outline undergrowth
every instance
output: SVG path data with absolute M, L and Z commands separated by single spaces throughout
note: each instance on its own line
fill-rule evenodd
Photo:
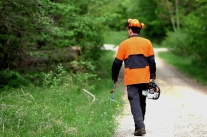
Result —
M 207 76 L 207 74 L 203 72 L 205 72 L 207 68 L 207 64 L 199 64 L 199 62 L 195 62 L 193 57 L 187 56 L 179 56 L 174 54 L 170 52 L 160 52 L 159 55 L 162 58 L 167 62 L 170 64 L 171 64 L 180 70 L 185 74 L 197 81 L 203 83 L 201 84 L 207 85 L 207 80 L 206 82 Z
M 5 88 L 0 90 L 0 136 L 5 137 L 25 136 L 34 137 L 46 136 L 55 137 L 92 137 L 111 137 L 116 127 L 115 117 L 122 111 L 122 102 L 121 97 L 122 93 L 119 88 L 116 90 L 115 97 L 116 102 L 110 102 L 110 92 L 113 86 L 110 77 L 110 72 L 108 71 L 111 65 L 113 53 L 111 52 L 104 51 L 103 64 L 99 71 L 103 71 L 104 76 L 99 77 L 94 68 L 89 62 L 73 62 L 82 70 L 78 73 L 70 73 L 65 71 L 63 67 L 59 65 L 56 70 L 43 75 L 42 86 L 37 86 L 31 85 L 26 87 L 12 88 Z

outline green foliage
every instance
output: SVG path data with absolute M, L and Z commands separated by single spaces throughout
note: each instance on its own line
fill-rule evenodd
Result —
M 25 3 L 25 2 L 17 0 L 11 1 L 2 0 L 1 5 L 0 11 L 0 15 L 3 21 L 0 24 L 0 59 L 1 69 L 11 68 L 9 69 L 19 68 L 21 64 L 27 62 L 27 54 L 33 52 L 38 49 L 49 50 L 64 47 L 79 46 L 82 48 L 83 58 L 86 60 L 94 60 L 99 57 L 101 53 L 100 51 L 103 44 L 103 38 L 101 35 L 105 28 L 105 23 L 112 19 L 114 14 L 110 14 L 103 10 L 102 6 L 106 5 L 111 2 L 108 0 L 106 0 L 90 3 L 92 2 L 88 0 L 84 1 L 78 1 L 74 0 L 68 1 L 64 1 L 56 0 L 52 1 L 46 0 L 36 0 L 34 1 L 30 0 Z
M 73 78 L 77 85 L 78 85 L 82 88 L 85 88 L 90 90 L 95 88 L 94 87 L 93 83 L 99 80 L 97 73 L 96 75 L 95 66 L 90 62 L 86 62 L 82 61 L 78 62 L 76 61 L 71 62 L 71 63 L 74 67 L 75 65 L 75 68 L 77 72 L 71 74 Z
M 72 89 L 68 87 L 53 88 L 49 88 L 43 92 L 39 92 L 43 90 L 42 88 L 32 88 L 20 89 L 16 91 L 1 92 L 0 105 L 1 116 L 0 127 L 1 131 L 0 136 L 8 137 L 11 136 L 74 136 L 78 137 L 87 136 L 103 137 L 108 136 L 112 136 L 116 126 L 115 120 L 115 116 L 120 113 L 121 109 L 121 102 L 117 99 L 120 98 L 121 99 L 120 93 L 117 89 L 116 97 L 116 101 L 119 102 L 119 105 L 109 100 L 109 96 L 106 96 L 106 92 L 110 87 L 105 80 L 97 83 L 97 85 L 102 85 L 98 89 L 90 91 L 95 95 L 97 100 L 91 105 L 92 98 L 87 94 L 83 92 L 78 91 L 76 85 Z M 105 85 L 102 84 L 104 81 Z
M 91 1 L 87 0 L 83 2 L 73 0 L 71 1 L 64 1 L 52 2 L 52 10 L 50 11 L 54 16 L 53 18 L 55 23 L 56 29 L 59 31 L 54 31 L 53 35 L 57 39 L 54 39 L 55 45 L 59 47 L 68 46 L 73 46 L 77 45 L 81 47 L 83 52 L 83 58 L 86 60 L 94 60 L 100 56 L 101 52 L 100 53 L 101 48 L 103 45 L 103 38 L 101 34 L 102 34 L 105 22 L 109 21 L 110 19 L 113 15 L 107 14 L 105 10 L 103 13 L 101 7 L 106 4 L 109 0 L 100 1 L 96 2 L 93 2 L 93 4 L 90 4 Z
M 23 86 L 27 86 L 31 83 L 28 80 L 23 77 L 17 72 L 12 71 L 8 70 L 4 70 L 0 71 L 0 77 L 1 75 L 0 82 L 0 88 L 4 88 L 7 87 L 11 88 L 15 88 Z
M 67 74 L 67 73 L 64 69 L 62 65 L 60 65 L 62 64 L 58 65 L 56 71 L 54 72 L 51 71 L 48 73 L 47 74 L 43 73 L 43 84 L 45 87 L 49 87 L 48 86 L 52 88 L 52 87 L 56 86 L 60 86 L 61 85 L 70 78 Z
M 111 45 L 117 46 L 124 40 L 128 38 L 128 35 L 126 30 L 124 31 L 108 31 L 104 33 L 104 43 L 109 44 L 113 44 Z M 152 41 L 153 45 L 153 47 L 161 47 L 162 45 L 158 43 L 157 39 L 151 39 L 153 40 L 149 39 Z M 141 35 L 142 38 L 144 35 L 142 31 L 140 35 Z M 163 43 L 164 47 L 167 47 L 164 45 Z
M 145 37 L 149 38 L 159 43 L 162 38 L 165 34 L 165 30 L 168 29 L 168 24 L 164 24 L 164 22 L 163 21 L 159 19 L 159 15 L 157 11 L 159 6 L 156 0 L 151 0 L 153 1 L 137 1 L 137 4 L 134 4 L 133 8 L 135 9 L 134 14 L 139 20 L 145 24 L 145 28 L 141 31 L 144 31 Z
M 60 63 L 57 67 L 55 71 L 51 71 L 48 73 L 43 73 L 43 82 L 44 87 L 49 88 L 51 88 L 64 85 L 71 85 L 69 86 L 75 85 L 79 85 L 80 88 L 85 88 L 90 89 L 88 90 L 94 89 L 93 82 L 96 81 L 100 80 L 95 72 L 95 66 L 94 66 L 89 62 L 79 61 L 81 62 L 74 61 L 70 63 L 74 66 L 74 72 L 67 72 Z
M 104 33 L 104 43 L 109 44 L 115 45 L 119 45 L 122 41 L 128 38 L 128 33 L 125 29 L 125 31 L 108 31 Z
M 203 84 L 207 85 L 206 79 L 207 77 L 207 73 L 203 73 L 206 71 L 207 67 L 207 65 L 200 64 L 199 62 L 195 62 L 193 58 L 189 56 L 179 56 L 174 54 L 170 52 L 162 52 L 158 54 L 160 55 L 159 56 L 163 58 L 164 60 L 170 64 L 171 64 L 183 72 L 183 73 L 197 81 Z
M 173 53 L 182 56 L 180 55 L 184 56 L 189 55 L 191 48 L 192 42 L 193 40 L 190 34 L 182 30 L 178 30 L 175 32 L 168 32 L 167 35 L 162 43 L 163 48 L 164 47 L 168 47 Z
M 192 12 L 185 17 L 185 20 L 184 25 L 186 29 L 186 30 L 191 36 L 193 40 L 191 46 L 191 53 L 189 54 L 193 54 L 195 58 L 193 59 L 201 63 L 205 63 L 206 58 L 207 60 L 207 54 L 206 56 L 207 49 L 206 47 L 207 39 L 205 38 L 207 34 L 206 28 L 207 30 L 207 20 L 204 16 L 206 13 L 207 15 L 206 9 L 207 11 L 207 3 L 203 1 L 198 1 L 197 5 L 199 8 L 193 12 Z
M 131 17 L 130 16 L 133 11 L 132 12 L 130 11 L 129 10 L 131 3 L 130 5 L 131 1 L 129 0 L 125 0 L 119 1 L 117 0 L 110 4 L 112 5 L 109 6 L 114 7 L 107 10 L 110 11 L 108 12 L 115 13 L 115 15 L 113 19 L 112 21 L 111 19 L 111 21 L 107 23 L 112 31 L 118 31 L 123 30 L 125 29 L 125 25 L 128 18 L 133 18 Z
M 102 50 L 102 56 L 100 57 L 100 61 L 95 62 L 97 63 L 96 75 L 97 73 L 98 75 L 101 79 L 111 79 L 111 70 L 112 64 L 114 60 L 114 53 L 115 55 L 114 51 L 108 50 Z M 102 65 L 105 64 L 106 64 L 106 66 Z
M 127 19 L 131 18 L 135 18 L 139 20 L 141 22 L 145 24 L 145 28 L 143 30 L 142 28 L 141 34 L 142 36 L 150 39 L 153 39 L 153 41 L 160 42 L 160 40 L 165 34 L 165 30 L 169 27 L 165 24 L 164 26 L 164 24 L 159 18 L 156 12 L 158 5 L 156 1 L 157 0 L 147 1 L 139 1 L 126 0 L 122 1 L 118 1 L 114 4 L 110 6 L 114 6 L 108 11 L 115 13 L 116 16 L 115 17 L 112 21 L 107 23 L 108 25 L 109 23 L 110 30 L 116 31 L 125 30 L 125 26 Z
M 200 64 L 206 64 L 207 55 L 206 54 L 207 50 L 206 45 L 207 41 L 205 37 L 206 37 L 207 33 L 206 29 L 207 27 L 206 19 L 203 15 L 207 14 L 206 9 L 206 2 L 202 1 L 196 1 L 192 3 L 197 9 L 189 13 L 185 11 L 185 14 L 187 14 L 183 19 L 182 23 L 182 27 L 181 29 L 174 32 L 168 32 L 166 38 L 163 42 L 163 46 L 164 45 L 168 47 L 172 50 L 172 52 L 178 55 L 185 55 L 192 58 L 194 61 Z
M 2 46 L 0 48 L 0 70 L 17 68 L 20 64 L 21 60 L 27 58 L 27 51 L 32 50 L 37 47 L 36 43 L 42 39 L 43 39 L 42 34 L 45 34 L 50 33 L 51 22 L 50 17 L 46 16 L 45 9 L 44 5 L 45 6 L 47 5 L 48 1 L 35 0 L 36 1 L 30 0 L 26 2 L 17 0 L 10 1 L 4 0 L 1 3 L 2 7 L 0 10 L 1 21 L 0 24 L 0 42 Z
M 0 136 L 8 137 L 13 136 L 64 136 L 79 137 L 88 136 L 101 137 L 112 136 L 116 127 L 116 122 L 114 122 L 116 117 L 122 110 L 122 91 L 117 86 L 115 97 L 116 102 L 110 102 L 110 91 L 112 87 L 111 80 L 107 77 L 96 81 L 86 87 L 82 87 L 78 84 L 76 84 L 75 73 L 73 78 L 70 73 L 66 73 L 61 65 L 59 65 L 56 70 L 45 75 L 44 81 L 43 83 L 48 87 L 37 87 L 33 86 L 15 89 L 3 90 L 0 94 Z M 114 53 L 110 52 L 104 51 L 105 55 L 108 55 L 107 58 L 102 58 L 103 60 L 101 71 L 108 76 L 110 72 L 108 63 L 112 61 Z M 94 66 L 87 62 L 79 62 L 81 63 L 73 62 L 80 68 L 84 67 L 84 73 L 81 72 L 82 76 L 86 73 L 93 74 Z M 82 90 L 85 88 L 96 97 L 95 101 L 93 103 L 93 97 Z M 90 78 L 87 77 L 88 83 L 92 82 Z M 84 76 L 80 82 L 85 82 L 85 78 Z M 72 77 L 72 79 L 66 79 Z

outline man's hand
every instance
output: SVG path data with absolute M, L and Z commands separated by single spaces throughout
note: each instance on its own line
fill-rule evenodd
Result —
M 116 83 L 114 83 L 113 86 L 113 88 L 110 93 L 113 93 L 116 87 Z
M 150 79 L 149 85 L 152 86 L 155 84 L 155 79 Z
M 118 80 L 117 78 L 112 78 L 113 83 L 116 84 Z
M 153 79 L 155 80 L 156 78 L 156 74 L 150 74 L 150 80 Z

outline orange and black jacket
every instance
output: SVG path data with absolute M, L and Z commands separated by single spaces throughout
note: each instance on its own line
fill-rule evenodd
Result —
M 112 68 L 112 80 L 116 81 L 118 78 L 119 72 L 122 65 L 123 60 L 125 65 L 124 78 L 124 85 L 129 85 L 145 83 L 149 83 L 150 79 L 155 79 L 156 77 L 156 65 L 154 57 L 154 51 L 151 42 L 147 39 L 141 37 L 135 36 L 133 36 L 120 43 L 117 54 L 113 63 Z

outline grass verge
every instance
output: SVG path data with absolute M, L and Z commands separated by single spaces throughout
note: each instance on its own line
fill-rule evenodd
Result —
M 207 74 L 207 73 L 205 73 L 207 69 L 207 65 L 202 65 L 195 62 L 193 62 L 191 57 L 183 57 L 177 56 L 170 52 L 161 52 L 160 51 L 159 56 L 162 58 L 168 63 L 174 66 L 180 70 L 181 71 L 188 76 L 205 85 L 207 85 L 207 80 L 206 82 Z
M 101 69 L 103 72 L 103 76 L 99 79 L 93 79 L 93 81 L 87 81 L 87 86 L 83 87 L 80 85 L 84 85 L 85 80 L 76 84 L 75 80 L 68 74 L 63 74 L 69 77 L 69 79 L 64 79 L 64 81 L 61 85 L 57 83 L 59 79 L 58 79 L 49 86 L 37 87 L 32 86 L 15 89 L 5 89 L 0 92 L 0 137 L 7 137 L 23 136 L 34 137 L 46 136 L 53 137 L 101 137 L 111 137 L 116 127 L 115 117 L 122 111 L 122 94 L 121 89 L 116 89 L 115 98 L 116 102 L 110 102 L 110 92 L 113 86 L 110 77 L 107 77 L 111 74 L 109 70 L 111 66 L 112 59 L 114 52 L 103 51 L 104 55 Z M 95 96 L 96 99 L 93 103 L 93 97 L 82 90 L 84 88 Z M 88 76 L 90 74 L 83 74 L 82 77 Z

